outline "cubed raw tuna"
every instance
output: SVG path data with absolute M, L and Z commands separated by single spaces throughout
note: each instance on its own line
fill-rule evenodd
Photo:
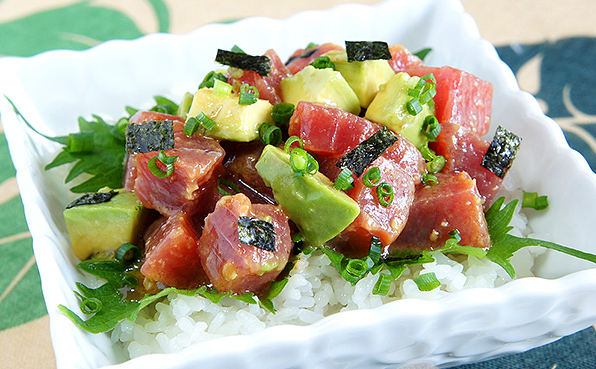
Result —
M 329 156 L 344 155 L 374 133 L 379 130 L 381 126 L 365 119 L 337 108 L 329 107 L 314 103 L 302 101 L 298 103 L 290 121 L 288 130 L 290 136 L 297 136 L 303 140 L 305 150 L 317 154 Z
M 325 43 L 325 44 L 314 46 L 307 49 L 306 50 L 302 49 L 296 50 L 290 57 L 286 63 L 287 68 L 292 75 L 300 71 L 310 64 L 318 57 L 332 50 L 343 50 L 343 47 L 330 43 Z
M 257 293 L 267 288 L 283 269 L 287 263 L 292 247 L 288 218 L 284 211 L 273 205 L 251 204 L 250 200 L 243 194 L 238 194 L 231 196 L 224 196 L 218 202 L 214 211 L 206 217 L 198 252 L 204 269 L 214 287 L 220 292 L 233 292 L 237 293 L 252 292 Z M 267 238 L 270 230 L 274 231 L 274 239 Z M 261 234 L 251 240 L 250 234 Z M 254 231 L 247 232 L 249 227 Z M 248 222 L 250 227 L 245 226 Z M 269 226 L 262 222 L 267 222 Z
M 245 83 L 251 86 L 256 87 L 259 93 L 259 98 L 262 99 L 267 100 L 273 105 L 282 101 L 282 98 L 280 84 L 281 80 L 291 75 L 290 73 L 275 51 L 271 49 L 264 54 L 271 60 L 271 70 L 268 76 L 262 76 L 258 73 L 253 71 L 246 71 L 238 70 L 229 77 L 228 82 L 234 87 L 235 91 L 240 91 L 241 85 Z M 240 76 L 235 76 L 237 72 Z
M 488 229 L 483 210 L 482 201 L 473 179 L 465 172 L 451 174 L 437 174 L 438 184 L 419 187 L 416 192 L 414 201 L 410 209 L 409 217 L 405 227 L 397 239 L 388 249 L 388 254 L 395 255 L 424 250 L 433 250 L 444 246 L 446 241 L 450 238 L 449 231 L 459 230 L 461 238 L 460 245 L 487 248 L 491 245 Z
M 183 133 L 183 123 L 179 117 L 174 123 L 175 149 L 164 150 L 167 156 L 179 156 L 174 164 L 175 168 L 174 173 L 166 178 L 159 178 L 149 171 L 148 163 L 152 158 L 157 156 L 159 152 L 149 152 L 130 155 L 125 176 L 125 189 L 134 192 L 145 207 L 157 210 L 164 215 L 173 215 L 181 211 L 191 214 L 197 213 L 201 211 L 199 204 L 201 196 L 206 192 L 210 186 L 216 185 L 216 181 L 212 180 L 222 168 L 222 163 L 225 153 L 220 144 L 214 139 L 195 134 L 192 138 Z M 156 120 L 144 111 L 142 118 L 146 120 Z M 131 118 L 131 124 L 140 123 L 144 121 Z M 165 170 L 165 165 L 161 168 Z
M 389 60 L 389 63 L 393 70 L 397 73 L 405 71 L 408 69 L 413 68 L 425 66 L 420 58 L 413 54 L 407 49 L 403 45 L 397 44 L 389 47 L 392 56 L 392 60 Z
M 491 204 L 502 183 L 502 179 L 481 165 L 483 157 L 489 147 L 490 143 L 470 129 L 456 124 L 446 123 L 441 123 L 442 128 L 436 142 L 430 142 L 429 147 L 434 150 L 437 155 L 441 155 L 445 157 L 446 163 L 442 173 L 455 173 L 465 171 L 476 181 L 476 185 L 484 203 L 484 208 L 487 209 Z
M 488 133 L 490 123 L 492 104 L 493 88 L 492 84 L 464 71 L 446 66 L 441 68 L 433 67 L 412 68 L 406 71 L 409 75 L 421 77 L 432 72 L 437 82 L 437 92 L 434 98 L 435 106 L 435 114 L 440 123 L 455 123 L 470 128 L 480 135 Z
M 157 282 L 161 282 L 167 286 L 183 289 L 194 289 L 207 283 L 208 279 L 202 268 L 198 254 L 198 244 L 199 236 L 189 216 L 181 213 L 168 217 L 162 217 L 149 227 L 145 235 L 146 258 L 141 268 L 141 272 L 145 277 Z

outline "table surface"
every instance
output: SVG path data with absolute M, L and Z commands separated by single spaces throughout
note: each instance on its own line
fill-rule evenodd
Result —
M 547 113 L 561 125 L 571 146 L 586 157 L 592 168 L 596 169 L 596 104 L 587 86 L 596 86 L 596 1 L 590 0 L 462 0 L 464 7 L 475 19 L 482 35 L 496 46 L 502 58 L 516 73 L 521 88 L 535 95 Z M 111 38 L 133 38 L 153 32 L 185 33 L 207 23 L 234 20 L 249 16 L 286 17 L 305 9 L 327 9 L 345 2 L 340 0 L 268 1 L 260 0 L 162 0 L 95 0 L 90 2 L 83 0 L 0 0 L 0 55 L 26 56 L 57 48 L 85 49 Z M 0 362 L 1 368 L 34 368 L 43 369 L 56 367 L 49 334 L 49 322 L 41 291 L 39 278 L 15 178 L 14 168 L 10 162 L 7 145 L 0 124 L 0 239 Z M 556 368 L 596 367 L 596 331 L 589 329 L 536 350 L 466 367 L 471 368 L 520 368 L 525 367 Z M 110 15 L 110 25 L 101 30 L 89 29 L 87 18 L 98 16 L 100 11 Z M 587 91 L 571 102 L 562 98 L 566 85 Z M 355 3 L 376 4 L 378 0 L 363 0 Z

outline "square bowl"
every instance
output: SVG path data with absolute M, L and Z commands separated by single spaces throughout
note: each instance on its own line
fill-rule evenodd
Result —
M 499 123 L 524 138 L 513 170 L 519 174 L 522 189 L 549 195 L 549 211 L 532 216 L 528 221 L 536 237 L 596 253 L 591 213 L 596 206 L 596 177 L 581 155 L 569 148 L 558 125 L 543 114 L 532 96 L 519 90 L 514 75 L 500 59 L 492 45 L 481 38 L 473 20 L 456 0 L 390 0 L 374 6 L 346 4 L 327 11 L 307 11 L 283 20 L 250 18 L 230 24 L 211 24 L 184 35 L 153 34 L 133 41 L 110 41 L 86 51 L 52 51 L 30 58 L 0 58 L 0 92 L 11 99 L 36 130 L 54 137 L 77 131 L 77 118 L 96 114 L 108 120 L 124 115 L 124 105 L 150 107 L 154 94 L 177 98 L 194 89 L 206 73 L 216 66 L 213 61 L 217 48 L 230 49 L 235 43 L 251 54 L 261 54 L 272 47 L 283 59 L 310 42 L 342 44 L 344 40 L 383 40 L 412 49 L 433 48 L 424 63 L 431 66 L 449 65 L 469 72 L 494 84 L 491 136 Z M 0 99 L 0 111 L 29 225 L 51 325 L 51 335 L 59 368 L 139 367 L 148 368 L 192 368 L 373 367 L 399 366 L 410 363 L 430 363 L 443 366 L 462 364 L 537 347 L 596 323 L 596 269 L 589 263 L 549 251 L 537 258 L 533 271 L 537 277 L 522 278 L 493 289 L 478 288 L 456 292 L 436 300 L 403 299 L 373 309 L 341 312 L 308 326 L 276 326 L 251 335 L 227 337 L 195 345 L 179 353 L 148 355 L 122 362 L 107 334 L 92 335 L 78 329 L 57 308 L 60 303 L 74 310 L 79 306 L 73 291 L 76 283 L 84 278 L 76 268 L 77 259 L 71 251 L 62 214 L 65 205 L 75 197 L 63 183 L 67 168 L 59 168 L 46 172 L 43 167 L 55 156 L 60 147 L 28 129 L 5 99 Z

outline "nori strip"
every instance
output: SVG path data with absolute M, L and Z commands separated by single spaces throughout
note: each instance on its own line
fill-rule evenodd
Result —
M 499 177 L 503 179 L 511 166 L 515 158 L 522 139 L 518 136 L 501 126 L 500 125 L 497 129 L 492 141 L 483 158 L 481 165 L 488 170 L 492 172 Z
M 286 61 L 285 65 L 287 66 L 288 65 L 294 61 L 299 59 L 308 58 L 310 57 L 320 49 L 319 47 L 317 47 L 310 49 L 306 50 L 301 54 L 290 58 Z
M 143 153 L 154 151 L 173 149 L 174 147 L 174 140 L 173 121 L 169 120 L 158 121 L 154 120 L 138 124 L 128 124 L 126 132 L 126 148 L 128 152 L 132 154 Z
M 238 229 L 239 239 L 242 244 L 251 245 L 264 250 L 272 252 L 275 252 L 275 232 L 273 224 L 266 221 L 249 217 L 241 216 L 238 220 Z
M 388 44 L 382 41 L 345 41 L 347 57 L 348 62 L 356 61 L 375 60 L 391 60 L 392 58 Z
M 76 199 L 66 206 L 66 210 L 67 209 L 83 205 L 90 205 L 108 202 L 110 200 L 119 192 L 112 190 L 108 192 L 102 192 L 92 193 L 86 194 Z
M 266 56 L 256 56 L 235 52 L 218 49 L 215 61 L 219 63 L 244 70 L 254 71 L 263 76 L 267 76 L 271 70 L 271 60 Z
M 336 163 L 336 167 L 343 168 L 347 167 L 355 173 L 359 178 L 362 174 L 371 163 L 384 153 L 386 149 L 393 145 L 398 139 L 392 131 L 385 126 L 384 125 L 381 129 L 362 142 Z

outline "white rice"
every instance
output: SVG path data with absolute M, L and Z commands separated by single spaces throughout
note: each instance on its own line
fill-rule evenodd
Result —
M 353 286 L 342 278 L 323 253 L 318 251 L 308 255 L 301 255 L 290 275 L 288 283 L 280 295 L 273 300 L 276 310 L 276 315 L 255 304 L 250 304 L 226 297 L 218 304 L 200 296 L 191 297 L 172 293 L 165 299 L 142 311 L 134 323 L 124 319 L 112 332 L 112 341 L 122 350 L 124 355 L 132 358 L 151 353 L 175 353 L 193 344 L 224 336 L 253 333 L 275 325 L 283 324 L 308 325 L 339 311 L 374 308 L 393 300 L 407 298 L 436 299 L 455 291 L 478 287 L 497 287 L 509 281 L 510 277 L 501 267 L 487 260 L 474 257 L 434 255 L 435 262 L 408 267 L 399 279 L 392 282 L 387 296 L 372 295 L 372 290 L 379 275 L 369 275 Z M 519 277 L 532 276 L 533 260 L 540 249 L 526 248 L 517 252 L 511 260 Z M 420 291 L 413 279 L 416 275 L 434 272 L 441 283 L 440 287 L 428 292 Z M 519 212 L 514 216 L 512 234 L 519 236 L 528 236 L 532 231 L 526 227 L 527 219 L 524 214 Z M 518 184 L 510 172 L 499 195 L 506 195 L 508 199 L 519 198 Z

